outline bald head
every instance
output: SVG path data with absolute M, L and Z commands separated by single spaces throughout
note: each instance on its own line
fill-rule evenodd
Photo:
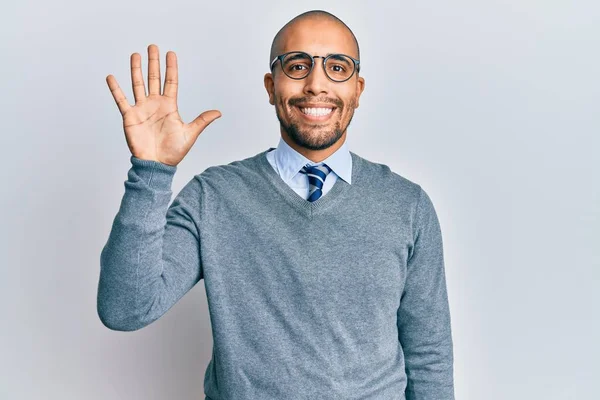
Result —
M 360 60 L 360 55 L 358 42 L 355 36 L 349 27 L 341 20 L 332 14 L 322 10 L 311 10 L 297 16 L 291 20 L 278 31 L 274 38 L 271 46 L 269 63 L 278 55 L 283 53 L 282 49 L 284 45 L 286 36 L 293 28 L 299 24 L 307 22 L 314 22 L 325 21 L 330 22 L 339 26 L 348 32 L 354 42 L 356 50 L 356 58 Z M 354 55 L 350 54 L 349 55 L 354 57 Z

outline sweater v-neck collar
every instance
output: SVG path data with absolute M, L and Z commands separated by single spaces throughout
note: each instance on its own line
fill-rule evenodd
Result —
M 267 153 L 276 148 L 271 148 L 256 155 L 257 163 L 264 175 L 275 189 L 283 196 L 285 200 L 301 213 L 309 218 L 322 212 L 339 201 L 343 194 L 352 186 L 342 179 L 338 179 L 327 193 L 311 203 L 299 195 L 280 177 L 270 164 L 267 158 Z M 359 160 L 351 151 L 350 153 L 353 159 L 352 166 L 352 179 L 353 181 L 359 166 Z

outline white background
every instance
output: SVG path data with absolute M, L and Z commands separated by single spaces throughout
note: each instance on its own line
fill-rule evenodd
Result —
M 159 45 L 163 80 L 167 50 L 176 51 L 179 63 L 179 108 L 186 123 L 206 109 L 219 109 L 224 115 L 205 130 L 177 171 L 172 188 L 175 195 L 192 177 L 209 166 L 245 158 L 278 144 L 280 127 L 263 85 L 271 41 L 278 29 L 294 16 L 314 8 L 332 12 L 349 25 L 359 40 L 366 88 L 348 132 L 349 149 L 370 160 L 388 165 L 393 171 L 423 186 L 434 202 L 442 228 L 455 349 L 456 400 L 537 399 L 599 399 L 600 201 L 600 112 L 600 4 L 596 1 L 519 0 L 397 1 L 382 2 L 318 1 L 288 2 L 116 1 L 88 2 L 39 0 L 4 3 L 0 15 L 1 79 L 0 135 L 2 196 L 0 305 L 1 309 L 0 399 L 203 399 L 203 375 L 211 355 L 212 338 L 203 280 L 157 322 L 137 332 L 114 332 L 103 326 L 96 313 L 99 259 L 121 200 L 130 162 L 119 113 L 104 78 L 113 73 L 132 104 L 129 54 L 140 52 L 146 80 L 148 44 Z

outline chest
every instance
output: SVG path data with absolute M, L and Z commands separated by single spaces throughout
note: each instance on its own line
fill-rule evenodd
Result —
M 246 293 L 246 297 L 266 299 L 270 296 L 316 307 L 323 313 L 338 313 L 341 307 L 360 302 L 360 313 L 366 309 L 391 311 L 397 309 L 404 286 L 407 260 L 412 237 L 408 218 L 401 213 L 384 209 L 380 203 L 342 209 L 331 208 L 309 219 L 289 207 L 279 210 L 275 203 L 255 205 L 251 208 L 224 204 L 222 211 L 213 215 L 212 225 L 227 227 L 221 234 L 209 234 L 202 242 L 202 250 L 205 260 L 204 271 L 205 279 L 226 286 L 220 293 Z

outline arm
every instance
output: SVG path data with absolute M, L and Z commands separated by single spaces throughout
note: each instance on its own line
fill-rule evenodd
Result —
M 439 222 L 431 200 L 425 191 L 421 188 L 415 212 L 413 231 L 414 242 L 409 255 L 406 281 L 397 315 L 399 338 L 405 357 L 405 367 L 408 380 L 406 395 L 406 400 L 454 400 L 453 375 L 453 343 L 451 333 L 451 323 L 445 278 L 442 237 Z
M 169 202 L 172 194 L 171 185 L 177 167 L 131 156 L 131 164 L 120 208 L 114 220 L 108 240 L 101 253 L 100 260 L 101 267 L 97 295 L 97 312 L 103 324 L 111 329 L 121 331 L 133 331 L 148 325 L 162 316 L 188 291 L 202 278 L 199 249 L 199 234 L 198 227 L 201 189 L 199 180 L 195 177 L 183 188 L 169 208 Z

